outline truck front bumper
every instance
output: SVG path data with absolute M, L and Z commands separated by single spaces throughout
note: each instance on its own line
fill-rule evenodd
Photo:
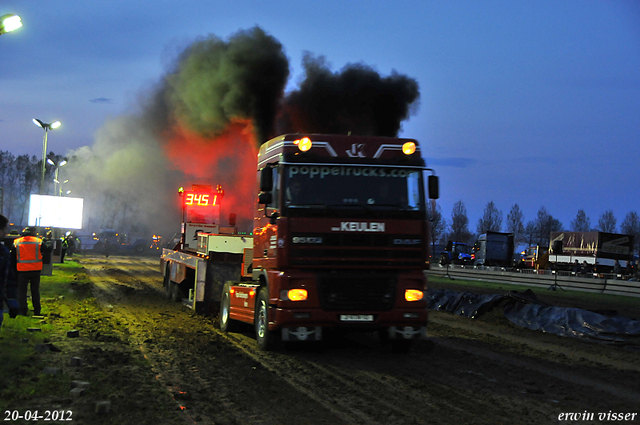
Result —
M 283 341 L 292 341 L 296 340 L 305 341 L 322 340 L 322 329 L 336 329 L 367 332 L 376 331 L 383 331 L 389 339 L 425 339 L 428 316 L 427 310 L 398 310 L 382 312 L 367 312 L 355 314 L 351 312 L 330 312 L 317 309 L 305 309 L 297 310 L 277 308 L 272 310 L 275 315 L 270 324 L 271 330 L 281 330 Z

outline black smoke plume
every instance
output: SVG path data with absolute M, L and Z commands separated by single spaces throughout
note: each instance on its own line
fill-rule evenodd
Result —
M 278 119 L 278 133 L 298 132 L 347 134 L 396 137 L 401 127 L 401 122 L 416 110 L 419 93 L 418 82 L 394 71 L 389 77 L 381 77 L 374 69 L 362 64 L 349 64 L 338 73 L 332 73 L 323 57 L 316 58 L 307 53 L 303 60 L 305 77 L 298 90 L 291 92 L 284 100 Z
M 94 144 L 66 154 L 72 159 L 65 169 L 75 195 L 85 198 L 85 229 L 114 228 L 121 231 L 152 232 L 170 236 L 179 229 L 180 211 L 177 187 L 195 184 L 225 184 L 228 201 L 234 193 L 240 206 L 252 208 L 255 178 L 255 154 L 241 162 L 239 152 L 250 151 L 238 146 L 238 141 L 260 144 L 272 137 L 287 132 L 304 132 L 396 136 L 403 121 L 416 109 L 419 95 L 417 81 L 396 73 L 384 78 L 370 67 L 360 64 L 348 65 L 338 73 L 333 73 L 323 59 L 306 55 L 303 62 L 305 75 L 298 89 L 285 96 L 284 92 L 289 73 L 288 60 L 279 41 L 256 27 L 235 34 L 225 41 L 213 36 L 196 41 L 181 53 L 167 73 L 142 100 L 138 111 L 109 120 L 96 132 Z M 250 137 L 228 136 L 235 120 L 251 121 L 254 135 Z M 252 180 L 242 188 L 234 187 L 233 182 L 247 181 Z M 200 155 L 198 149 L 205 151 L 203 143 L 210 146 L 208 155 Z M 176 160 L 176 147 L 186 159 Z M 198 140 L 192 140 L 191 134 L 196 134 Z
M 205 137 L 214 137 L 224 130 L 231 121 L 237 118 L 252 119 L 258 141 L 263 141 L 273 133 L 273 126 L 276 109 L 280 99 L 283 95 L 289 72 L 288 60 L 279 42 L 260 28 L 256 27 L 246 31 L 241 31 L 234 35 L 226 42 L 214 36 L 195 42 L 183 52 L 178 61 L 177 70 L 166 78 L 166 86 L 161 90 L 169 106 L 168 111 L 180 124 Z

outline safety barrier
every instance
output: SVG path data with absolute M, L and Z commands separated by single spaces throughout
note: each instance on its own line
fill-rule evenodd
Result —
M 533 270 L 525 269 L 517 271 L 513 269 L 494 267 L 477 267 L 452 265 L 446 266 L 432 265 L 430 270 L 425 271 L 426 275 L 443 276 L 461 279 L 491 282 L 549 288 L 557 284 L 563 289 L 608 294 L 640 297 L 640 282 L 636 281 L 623 280 L 621 275 L 609 274 L 578 274 L 571 272 L 543 270 Z

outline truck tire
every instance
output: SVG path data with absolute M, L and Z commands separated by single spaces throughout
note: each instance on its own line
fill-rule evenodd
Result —
M 257 343 L 258 348 L 263 351 L 268 351 L 274 348 L 274 344 L 275 334 L 269 330 L 269 302 L 268 291 L 266 287 L 262 287 L 259 291 L 256 302 L 254 323 Z
M 439 262 L 440 265 L 447 265 L 449 263 L 449 259 L 447 255 L 445 254 L 441 254 Z
M 221 331 L 226 332 L 236 332 L 238 327 L 238 323 L 234 320 L 229 317 L 230 311 L 230 284 L 226 283 L 223 288 L 220 302 L 219 323 Z
M 170 281 L 171 291 L 171 300 L 175 302 L 181 302 L 183 298 L 183 293 L 181 288 L 180 285 L 172 281 Z
M 144 252 L 145 248 L 145 245 L 143 244 L 136 244 L 134 248 L 135 252 L 139 254 Z

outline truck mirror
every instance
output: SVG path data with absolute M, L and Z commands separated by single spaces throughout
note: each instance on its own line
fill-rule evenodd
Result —
M 439 197 L 439 180 L 438 176 L 433 175 L 429 175 L 428 178 L 428 186 L 429 198 L 432 199 L 438 199 Z
M 263 192 L 271 192 L 273 185 L 273 176 L 271 167 L 266 166 L 261 169 L 260 174 L 260 190 Z
M 272 196 L 271 192 L 263 192 L 259 193 L 259 204 L 262 204 L 267 205 L 272 203 Z

